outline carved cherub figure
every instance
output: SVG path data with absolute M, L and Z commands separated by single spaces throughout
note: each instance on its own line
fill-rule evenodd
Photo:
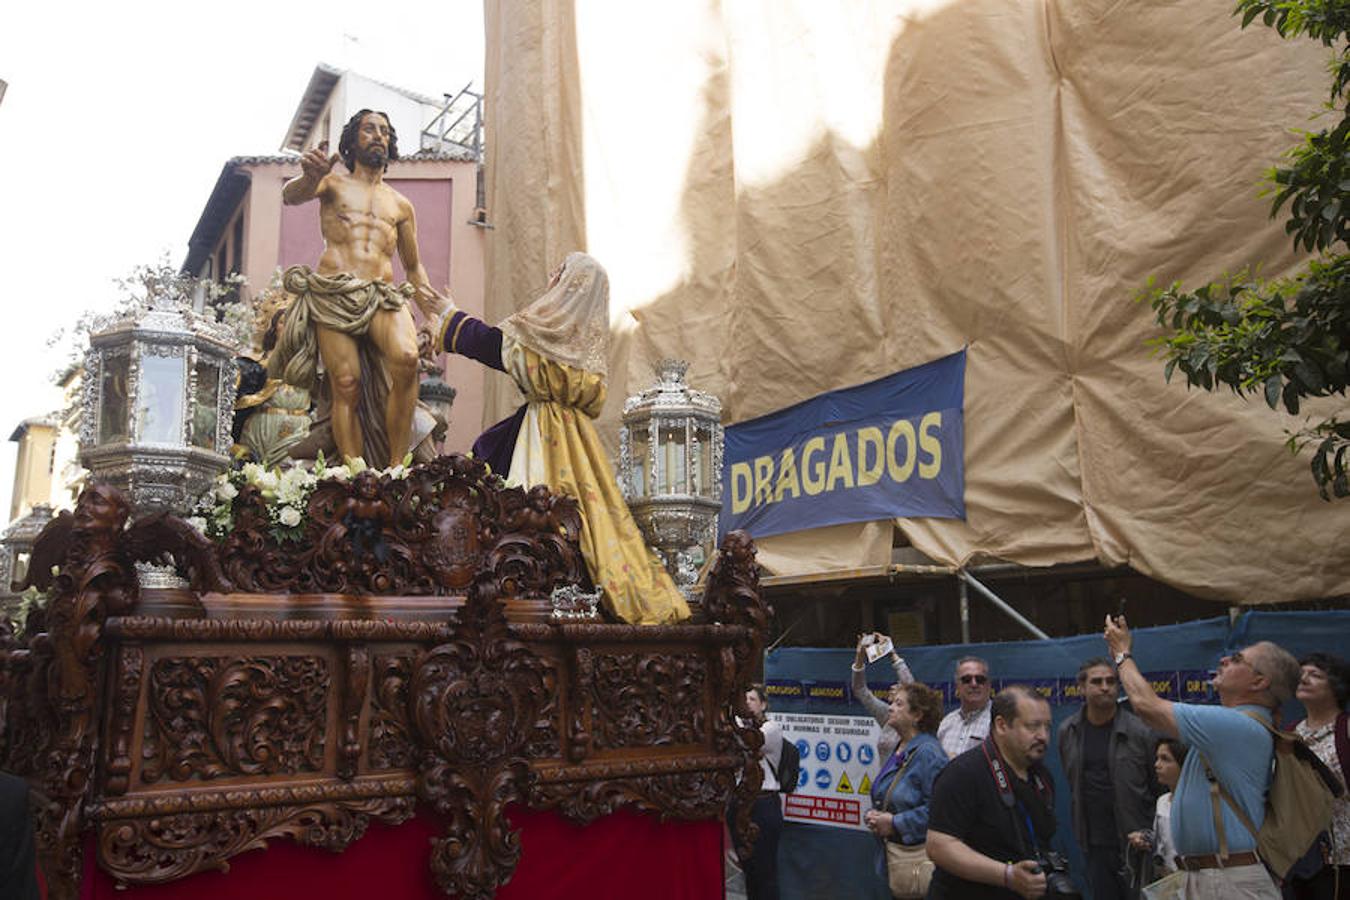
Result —
M 352 479 L 353 492 L 344 505 L 342 520 L 348 530 L 357 556 L 370 552 L 381 562 L 385 560 L 388 550 L 383 538 L 383 529 L 392 523 L 393 511 L 388 502 L 381 496 L 379 476 L 367 468 Z

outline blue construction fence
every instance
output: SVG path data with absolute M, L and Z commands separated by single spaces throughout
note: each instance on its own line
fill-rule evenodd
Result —
M 1274 641 L 1298 657 L 1315 650 L 1350 655 L 1350 611 L 1315 612 L 1247 612 L 1231 623 L 1227 616 L 1135 631 L 1133 656 L 1159 693 L 1173 700 L 1196 703 L 1215 703 L 1207 681 L 1222 654 L 1262 640 Z M 1051 702 L 1055 728 L 1080 707 L 1075 676 L 1082 660 L 1107 655 L 1105 641 L 1097 634 L 1058 639 L 899 648 L 917 680 L 944 692 L 949 710 L 953 705 L 952 680 L 956 659 L 973 654 L 988 661 L 994 687 L 1015 681 L 1033 686 Z M 778 851 L 782 900 L 886 900 L 890 894 L 875 872 L 878 842 L 866 832 L 788 821 Z M 765 658 L 765 676 L 773 710 L 794 713 L 867 716 L 866 710 L 853 700 L 849 686 L 854 649 L 784 648 L 769 651 Z M 1047 762 L 1056 783 L 1057 849 L 1066 854 L 1075 877 L 1084 870 L 1082 857 L 1071 834 L 1068 790 L 1053 736 Z M 869 688 L 882 697 L 894 681 L 888 661 L 868 666 Z M 1301 716 L 1298 704 L 1290 704 L 1285 717 Z M 1086 896 L 1086 885 L 1076 877 Z

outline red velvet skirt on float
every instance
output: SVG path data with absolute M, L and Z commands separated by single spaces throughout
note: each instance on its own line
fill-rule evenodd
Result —
M 656 817 L 624 809 L 581 827 L 553 812 L 511 807 L 508 815 L 521 840 L 522 856 L 510 881 L 497 892 L 497 900 L 602 900 L 641 897 L 645 900 L 706 900 L 723 896 L 722 825 L 718 820 L 659 822 Z M 372 821 L 365 835 L 337 855 L 281 837 L 270 842 L 265 852 L 249 851 L 231 858 L 229 872 L 202 872 L 168 884 L 133 886 L 118 891 L 112 877 L 95 865 L 93 837 L 87 838 L 81 900 L 304 900 L 312 897 L 327 900 L 445 900 L 430 871 L 430 841 L 444 832 L 436 815 L 424 807 L 413 819 L 395 827 Z

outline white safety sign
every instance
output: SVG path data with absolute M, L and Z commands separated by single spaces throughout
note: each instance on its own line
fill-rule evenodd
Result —
M 865 717 L 782 713 L 770 711 L 767 716 L 781 723 L 785 740 L 795 743 L 801 758 L 799 779 L 797 789 L 784 797 L 784 819 L 863 830 L 863 813 L 871 807 L 870 788 L 881 766 L 875 749 L 881 729 L 873 718 Z

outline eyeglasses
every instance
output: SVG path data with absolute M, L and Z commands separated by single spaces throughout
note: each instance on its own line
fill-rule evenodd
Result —
M 988 683 L 988 676 L 980 674 L 969 674 L 960 676 L 959 681 L 963 684 L 977 684 L 982 685 Z
M 1119 683 L 1116 676 L 1099 676 L 1086 679 L 1088 683 L 1094 686 L 1115 686 Z
M 1254 663 L 1244 657 L 1242 651 L 1236 651 L 1227 657 L 1230 663 L 1243 664 L 1247 666 L 1254 672 L 1258 674 L 1264 674 Z

